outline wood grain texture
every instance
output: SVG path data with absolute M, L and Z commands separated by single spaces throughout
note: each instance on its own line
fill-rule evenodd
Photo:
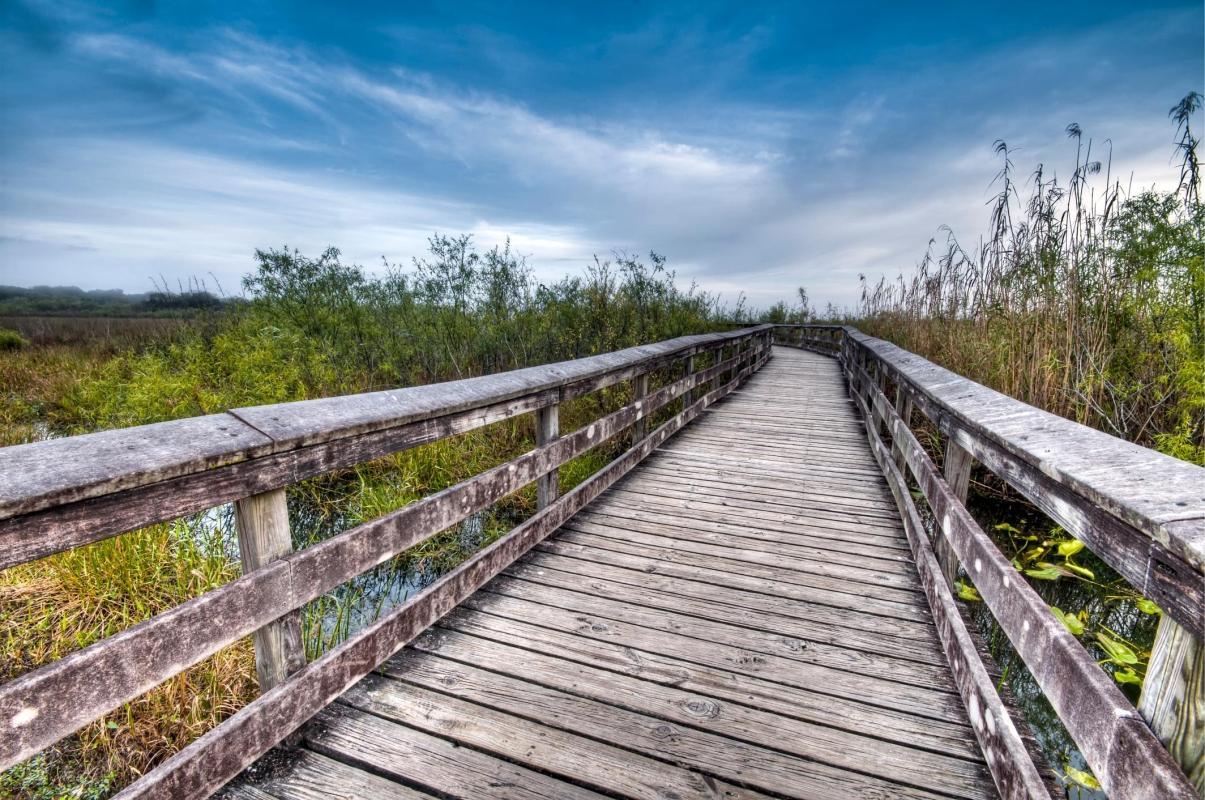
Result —
M 320 466 L 308 476 L 330 470 L 323 459 L 338 463 L 347 444 L 353 451 L 368 446 L 372 455 L 355 454 L 352 464 L 393 451 L 379 447 L 390 431 L 454 415 L 473 420 L 474 412 L 518 402 L 527 410 L 586 393 L 700 352 L 712 352 L 736 340 L 757 336 L 756 329 L 690 336 L 587 358 L 451 382 L 349 396 L 232 410 L 223 414 L 40 442 L 0 449 L 0 568 L 72 547 L 145 524 L 196 511 L 240 497 L 293 483 L 307 475 L 298 473 L 290 453 L 302 451 Z M 236 469 L 250 460 L 278 456 L 267 462 L 282 478 L 277 480 L 257 476 L 263 469 Z M 128 513 L 115 520 L 106 520 L 117 508 L 127 508 L 143 499 L 142 513 Z M 239 480 L 250 485 L 224 496 L 212 489 Z M 134 490 L 146 490 L 172 481 L 167 490 L 145 494 Z M 170 500 L 161 512 L 151 499 Z M 218 481 L 212 473 L 218 467 L 227 468 Z M 103 501 L 118 494 L 124 494 L 117 503 Z M 402 436 L 403 446 L 411 446 L 412 436 Z M 204 486 L 190 493 L 194 480 Z M 540 403 L 524 402 L 539 395 Z
M 765 362 L 765 355 L 754 353 L 733 381 L 696 399 L 693 404 L 658 427 L 637 445 L 503 537 L 477 553 L 425 589 L 244 708 L 222 724 L 163 763 L 121 793 L 119 798 L 199 798 L 208 796 L 354 684 L 383 661 L 473 593 L 488 580 L 531 548 L 655 449 L 663 441 L 731 391 Z M 576 437 L 594 440 L 602 433 L 598 423 L 560 439 L 542 449 L 545 453 L 570 446 Z M 686 378 L 649 396 L 667 402 L 686 388 Z M 617 424 L 625 422 L 611 434 L 634 421 L 626 410 L 609 417 Z M 705 381 L 711 377 L 705 370 L 694 377 Z
M 617 797 L 795 797 L 799 798 L 990 797 L 995 790 L 935 636 L 919 583 L 907 571 L 910 552 L 901 525 L 880 508 L 880 528 L 863 537 L 851 523 L 848 543 L 828 538 L 828 549 L 809 547 L 813 521 L 807 510 L 824 502 L 819 496 L 800 505 L 791 497 L 812 475 L 781 476 L 725 505 L 671 490 L 689 484 L 691 464 L 721 493 L 726 474 L 701 461 L 679 460 L 668 473 L 634 471 L 558 526 L 559 534 L 533 541 L 529 550 L 398 655 L 357 684 L 304 731 L 305 748 L 351 764 L 367 764 L 406 785 L 430 788 L 429 768 L 392 756 L 393 736 L 409 741 L 414 732 L 453 743 L 469 758 L 499 758 L 542 775 Z M 742 399 L 791 407 L 800 401 L 781 388 L 807 379 L 793 370 L 803 365 L 839 378 L 834 362 L 797 361 L 811 356 L 779 353 L 739 391 L 705 412 L 695 431 L 747 413 Z M 832 448 L 831 420 L 852 420 L 853 407 L 841 403 L 812 424 L 796 425 L 779 452 L 762 452 L 757 460 L 784 468 L 798 464 L 810 447 Z M 871 459 L 843 472 L 873 504 L 884 492 L 883 476 Z M 896 570 L 915 587 L 886 600 L 868 585 L 881 571 Z M 346 712 L 380 732 L 348 735 L 329 726 Z M 807 573 L 844 554 L 862 558 L 834 566 L 847 572 L 839 579 Z M 863 431 L 854 423 L 843 429 L 845 446 L 857 446 Z M 824 397 L 841 397 L 843 385 L 836 379 L 825 384 Z M 696 552 L 698 546 L 721 550 L 723 559 Z M 727 479 L 733 488 L 746 478 L 742 473 Z M 835 503 L 843 490 L 827 489 Z
M 873 387 L 869 399 L 879 406 L 906 455 L 907 464 L 929 504 L 941 530 L 1000 625 L 1059 716 L 1105 791 L 1116 797 L 1191 799 L 1196 794 L 1187 779 L 1120 690 L 1065 627 L 1051 614 L 1045 602 L 1017 572 L 970 515 L 916 439 L 878 389 Z M 1014 780 L 1023 761 L 1012 743 L 1005 748 L 984 743 L 990 762 L 993 751 L 1009 759 L 992 765 L 997 782 Z M 849 363 L 851 387 L 865 386 L 873 380 L 862 367 Z M 878 441 L 876 451 L 887 475 L 898 473 L 884 446 Z M 912 503 L 901 474 L 893 483 L 902 506 Z M 979 659 L 961 645 L 956 649 L 971 666 Z M 976 690 L 980 708 L 993 697 Z M 933 593 L 945 586 L 940 587 L 925 585 Z
M 579 430 L 445 490 L 300 551 L 268 563 L 260 569 L 117 634 L 0 686 L 0 768 L 19 762 L 121 704 L 127 702 L 217 650 L 249 634 L 398 553 L 480 511 L 547 472 L 618 434 L 635 420 L 669 403 L 697 381 L 704 381 L 728 365 L 721 364 L 674 383 Z M 646 455 L 654 446 L 725 394 L 759 365 L 755 362 L 747 365 L 733 382 L 705 396 L 645 440 L 630 452 Z
M 539 409 L 536 413 L 536 446 L 543 446 L 548 444 L 559 437 L 559 403 Z M 542 509 L 556 499 L 559 487 L 559 471 L 555 469 L 537 478 L 537 508 Z
M 244 574 L 250 573 L 293 552 L 285 490 L 279 489 L 242 499 L 234 505 L 240 557 Z M 267 691 L 304 666 L 306 659 L 302 640 L 300 610 L 292 609 L 257 630 L 253 636 L 257 677 L 261 693 Z
M 1160 619 L 1138 706 L 1139 711 L 1151 726 L 1152 730 L 1181 768 L 1199 794 L 1205 797 L 1205 644 L 1165 615 Z
M 917 407 L 948 436 L 1078 538 L 1139 590 L 1197 636 L 1205 634 L 1205 469 L 1045 412 L 982 386 L 889 343 L 847 328 L 844 335 L 851 353 L 883 365 L 895 382 L 904 385 Z

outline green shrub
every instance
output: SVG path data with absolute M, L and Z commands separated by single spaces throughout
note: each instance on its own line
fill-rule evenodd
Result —
M 0 329 L 0 351 L 11 351 L 23 349 L 29 345 L 29 341 L 22 336 L 19 332 L 8 329 Z

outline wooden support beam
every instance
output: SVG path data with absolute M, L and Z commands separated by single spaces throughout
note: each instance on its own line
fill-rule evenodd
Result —
M 643 399 L 648 395 L 649 389 L 649 374 L 645 373 L 632 378 L 632 388 L 633 402 Z M 647 417 L 642 417 L 633 424 L 633 445 L 637 442 L 646 437 L 648 428 Z
M 948 439 L 945 450 L 944 467 L 944 477 L 952 492 L 959 502 L 964 505 L 968 494 L 970 473 L 973 460 L 971 454 L 952 439 Z M 935 549 L 944 575 L 948 584 L 953 587 L 957 574 L 959 565 L 957 557 L 943 533 L 936 536 Z
M 544 446 L 559 438 L 559 404 L 554 404 L 537 410 L 536 415 L 536 446 Z M 559 488 L 559 469 L 554 469 L 537 479 L 537 509 L 543 509 L 557 499 Z
M 695 370 L 695 356 L 692 355 L 687 358 L 685 362 L 684 377 L 688 377 L 694 374 Z M 683 395 L 683 409 L 688 408 L 692 403 L 692 391 L 688 390 Z
M 905 426 L 910 428 L 913 409 L 912 401 L 902 383 L 897 383 L 895 397 L 895 411 L 899 415 Z M 902 444 L 897 437 L 893 436 L 892 451 L 894 461 L 898 469 L 904 471 L 906 464 L 906 460 Z
M 248 574 L 293 552 L 285 490 L 277 489 L 244 498 L 235 502 L 236 525 L 243 572 Z M 261 694 L 265 693 L 305 666 L 306 661 L 301 634 L 300 609 L 294 609 L 257 630 L 253 637 L 257 675 Z
M 1205 644 L 1164 614 L 1160 620 L 1138 706 L 1139 711 L 1201 796 L 1205 798 Z

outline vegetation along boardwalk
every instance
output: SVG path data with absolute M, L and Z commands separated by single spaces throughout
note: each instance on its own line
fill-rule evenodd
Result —
M 16 763 L 240 637 L 254 633 L 262 697 L 125 790 L 124 797 L 316 798 L 320 797 L 739 798 L 1050 797 L 1056 787 L 953 597 L 954 577 L 972 580 L 1111 798 L 1192 798 L 1205 782 L 1202 635 L 1204 471 L 1022 405 L 848 327 L 760 326 L 449 384 L 276 406 L 6 449 L 0 483 L 0 565 L 14 563 L 234 500 L 246 575 L 230 584 L 0 687 L 0 766 Z M 972 519 L 962 504 L 973 462 L 979 462 L 1029 498 L 1166 610 L 1142 699 L 1136 709 Z M 535 415 L 536 449 L 493 470 L 308 548 L 292 553 L 283 488 L 307 477 L 521 414 Z M 308 665 L 298 646 L 296 608 L 534 481 L 540 511 L 439 580 Z M 576 431 L 560 434 L 559 403 L 629 381 L 631 402 Z M 562 496 L 556 468 L 605 441 L 630 436 L 631 446 L 602 470 Z M 912 430 L 926 418 L 944 442 L 940 470 Z

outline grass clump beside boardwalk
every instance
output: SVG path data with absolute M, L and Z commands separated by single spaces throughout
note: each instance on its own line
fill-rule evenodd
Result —
M 314 259 L 289 249 L 257 252 L 257 267 L 244 282 L 249 299 L 164 325 L 156 336 L 145 323 L 92 326 L 105 336 L 81 341 L 74 334 L 89 327 L 73 321 L 67 339 L 57 319 L 42 323 L 45 335 L 19 353 L 0 352 L 0 411 L 5 444 L 212 413 L 233 407 L 295 400 L 441 381 L 583 356 L 722 327 L 719 303 L 704 292 L 678 289 L 660 256 L 596 261 L 583 276 L 538 285 L 523 260 L 506 246 L 479 253 L 468 237 L 435 236 L 429 257 L 376 277 L 343 262 L 333 248 Z M 197 518 L 157 525 L 0 573 L 0 643 L 5 681 L 81 648 L 227 582 L 239 574 L 231 514 L 228 507 Z M 256 694 L 251 642 L 243 640 L 1 777 L 0 795 L 35 798 L 109 796 L 238 709 Z M 306 546 L 472 476 L 534 447 L 533 420 L 515 419 L 305 482 L 288 490 L 295 547 Z M 306 650 L 311 659 L 340 642 L 351 632 L 534 512 L 534 489 L 529 488 L 305 607 L 302 619 Z M 562 405 L 562 430 L 572 430 L 623 404 L 629 389 L 616 386 Z M 616 450 L 614 444 L 576 459 L 560 470 L 563 491 L 606 463 Z
M 0 351 L 14 351 L 23 349 L 29 345 L 29 341 L 22 336 L 19 332 L 12 330 L 0 328 Z

